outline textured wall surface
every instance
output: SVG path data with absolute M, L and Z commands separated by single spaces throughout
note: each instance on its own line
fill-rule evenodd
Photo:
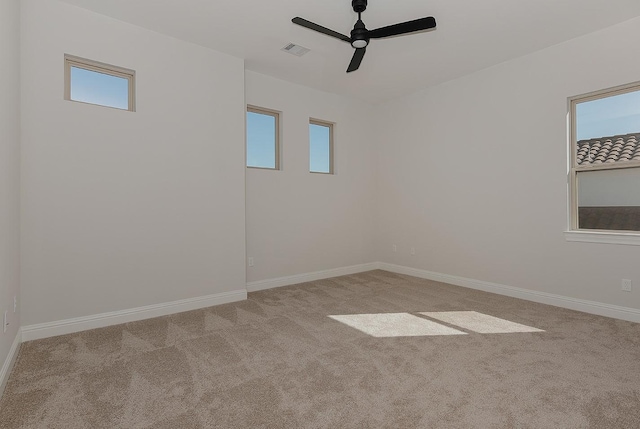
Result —
M 2 0 L 0 4 L 0 175 L 0 325 L 2 322 L 3 314 L 7 310 L 9 325 L 7 332 L 3 333 L 0 326 L 0 368 L 8 355 L 20 325 L 20 311 L 14 312 L 14 297 L 20 299 L 19 273 L 19 244 L 20 177 L 19 173 L 20 155 L 20 100 L 19 93 L 20 81 L 19 66 L 20 28 L 20 0 Z
M 249 282 L 374 262 L 375 212 L 376 184 L 375 179 L 375 139 L 372 106 L 355 100 L 314 90 L 248 71 L 246 77 L 246 96 L 248 104 L 281 111 L 282 129 L 282 169 L 278 171 L 247 169 L 247 255 L 254 258 L 255 266 L 248 268 L 247 275 Z M 335 175 L 309 173 L 309 118 L 325 120 L 334 123 L 335 140 L 334 145 Z
M 380 192 L 378 196 L 380 223 L 378 250 L 380 260 L 430 271 L 610 304 L 640 308 L 640 295 L 621 292 L 621 278 L 640 281 L 640 247 L 589 243 L 566 242 L 563 232 L 568 229 L 567 166 L 567 118 L 569 97 L 636 81 L 640 58 L 636 41 L 640 36 L 640 19 L 635 19 L 424 91 L 382 106 L 378 123 L 383 123 L 378 144 Z M 593 64 L 624 64 L 624 67 L 594 67 Z M 398 253 L 391 252 L 393 243 L 398 246 Z M 411 255 L 410 247 L 415 247 L 417 255 Z
M 245 289 L 244 108 L 244 66 L 241 60 L 53 0 L 23 1 L 22 56 L 23 158 L 22 162 L 23 210 L 22 286 L 25 304 L 23 326 Z M 65 53 L 136 70 L 138 107 L 135 113 L 63 100 L 63 58 Z

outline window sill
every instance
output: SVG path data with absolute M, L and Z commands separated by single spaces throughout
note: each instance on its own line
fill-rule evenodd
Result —
M 247 169 L 257 170 L 276 171 L 280 171 L 280 168 L 263 167 L 251 166 L 246 166 Z
M 629 245 L 640 246 L 640 233 L 623 233 L 609 232 L 587 231 L 564 231 L 565 239 L 570 242 L 602 243 L 607 244 Z

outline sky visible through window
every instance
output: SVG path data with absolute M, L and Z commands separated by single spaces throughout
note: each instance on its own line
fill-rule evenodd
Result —
M 269 168 L 276 169 L 276 117 L 271 115 L 264 114 L 248 111 L 247 116 L 247 166 L 252 167 Z
M 640 132 L 640 91 L 637 91 L 577 104 L 576 109 L 577 133 L 577 141 L 581 140 Z
M 255 112 L 247 111 L 247 167 L 272 168 L 276 168 L 276 117 L 271 115 Z M 310 124 L 309 127 L 310 172 L 331 173 L 330 156 L 330 127 L 322 125 Z
M 330 127 L 316 124 L 310 124 L 309 130 L 310 134 L 310 172 L 330 173 Z
M 129 106 L 129 83 L 128 79 L 88 70 L 81 68 L 71 66 L 71 79 L 70 96 L 71 100 L 128 110 Z

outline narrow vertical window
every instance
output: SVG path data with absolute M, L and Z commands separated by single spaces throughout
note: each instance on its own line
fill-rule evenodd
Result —
M 276 170 L 280 169 L 279 156 L 279 112 L 250 106 L 247 108 L 246 131 L 246 146 L 247 152 L 246 157 L 247 167 L 268 169 L 272 169 Z
M 107 64 L 68 55 L 65 55 L 65 99 L 67 100 L 131 111 L 135 111 L 135 71 Z
M 309 127 L 310 157 L 310 172 L 315 173 L 333 174 L 334 170 L 333 165 L 333 124 L 328 122 L 320 121 L 311 119 Z

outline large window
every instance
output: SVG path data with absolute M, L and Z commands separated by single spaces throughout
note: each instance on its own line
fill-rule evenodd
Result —
M 331 123 L 312 119 L 309 126 L 310 148 L 310 172 L 315 173 L 333 174 L 334 170 L 333 165 L 333 124 Z
M 280 117 L 279 112 L 271 110 L 249 106 L 247 109 L 246 129 L 247 167 L 268 169 L 272 169 L 276 170 L 280 168 L 279 155 L 279 123 Z
M 135 71 L 73 56 L 65 55 L 65 100 L 74 101 L 131 111 L 135 111 Z
M 571 230 L 587 232 L 640 234 L 640 83 L 572 98 L 571 103 L 571 169 L 570 174 L 571 192 Z

